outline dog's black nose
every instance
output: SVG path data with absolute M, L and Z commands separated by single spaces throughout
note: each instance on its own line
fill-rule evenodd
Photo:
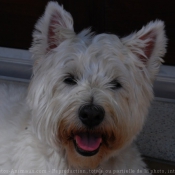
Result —
M 87 105 L 80 107 L 79 112 L 79 117 L 83 124 L 84 124 L 88 127 L 91 128 L 98 125 L 102 122 L 103 118 L 104 118 L 105 112 L 103 108 L 104 107 L 102 107 L 98 105 L 94 105 L 90 104 L 88 105 Z

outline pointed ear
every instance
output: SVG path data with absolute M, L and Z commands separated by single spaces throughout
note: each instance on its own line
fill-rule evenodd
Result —
M 32 46 L 30 50 L 34 54 L 34 58 L 39 58 L 46 54 L 51 50 L 57 47 L 60 43 L 69 38 L 73 37 L 75 34 L 73 28 L 73 20 L 71 15 L 62 8 L 64 7 L 60 6 L 57 2 L 49 2 L 46 7 L 45 13 L 44 14 L 38 21 L 35 26 L 35 29 L 33 33 L 33 41 Z
M 121 39 L 122 43 L 134 54 L 136 55 L 139 60 L 143 63 L 151 74 L 156 74 L 161 63 L 162 62 L 163 62 L 162 58 L 166 52 L 166 46 L 167 40 L 165 34 L 164 27 L 164 23 L 161 21 L 158 20 L 154 22 L 151 22 L 147 25 L 141 29 L 141 30 L 126 37 Z

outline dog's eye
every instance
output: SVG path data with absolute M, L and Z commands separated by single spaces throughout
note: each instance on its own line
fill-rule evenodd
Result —
M 66 77 L 63 82 L 69 85 L 73 85 L 77 84 L 77 82 L 75 78 L 73 78 L 75 77 L 71 75 L 67 77 Z
M 113 91 L 114 90 L 118 89 L 122 87 L 120 83 L 116 80 L 114 80 L 110 82 L 110 87 Z

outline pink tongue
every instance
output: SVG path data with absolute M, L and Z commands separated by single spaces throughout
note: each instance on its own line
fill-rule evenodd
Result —
M 76 145 L 77 143 L 78 147 L 86 151 L 93 151 L 97 149 L 99 147 L 102 140 L 100 136 L 94 136 L 87 133 L 86 133 L 79 135 L 75 135 Z

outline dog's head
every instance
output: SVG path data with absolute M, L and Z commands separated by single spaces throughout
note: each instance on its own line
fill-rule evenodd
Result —
M 142 128 L 150 102 L 153 96 L 152 87 L 153 81 L 161 63 L 161 58 L 165 53 L 166 39 L 164 33 L 164 24 L 160 21 L 151 22 L 139 31 L 128 36 L 120 39 L 115 35 L 107 34 L 93 35 L 89 30 L 85 30 L 76 35 L 73 29 L 73 21 L 71 15 L 55 2 L 50 2 L 47 7 L 45 13 L 35 26 L 36 29 L 33 35 L 33 45 L 31 49 L 35 61 L 33 72 L 33 77 L 29 88 L 28 99 L 33 115 L 33 125 L 36 133 L 41 140 L 55 149 L 62 150 L 70 165 L 77 167 L 95 168 L 102 162 L 118 153 L 121 149 L 130 144 Z

